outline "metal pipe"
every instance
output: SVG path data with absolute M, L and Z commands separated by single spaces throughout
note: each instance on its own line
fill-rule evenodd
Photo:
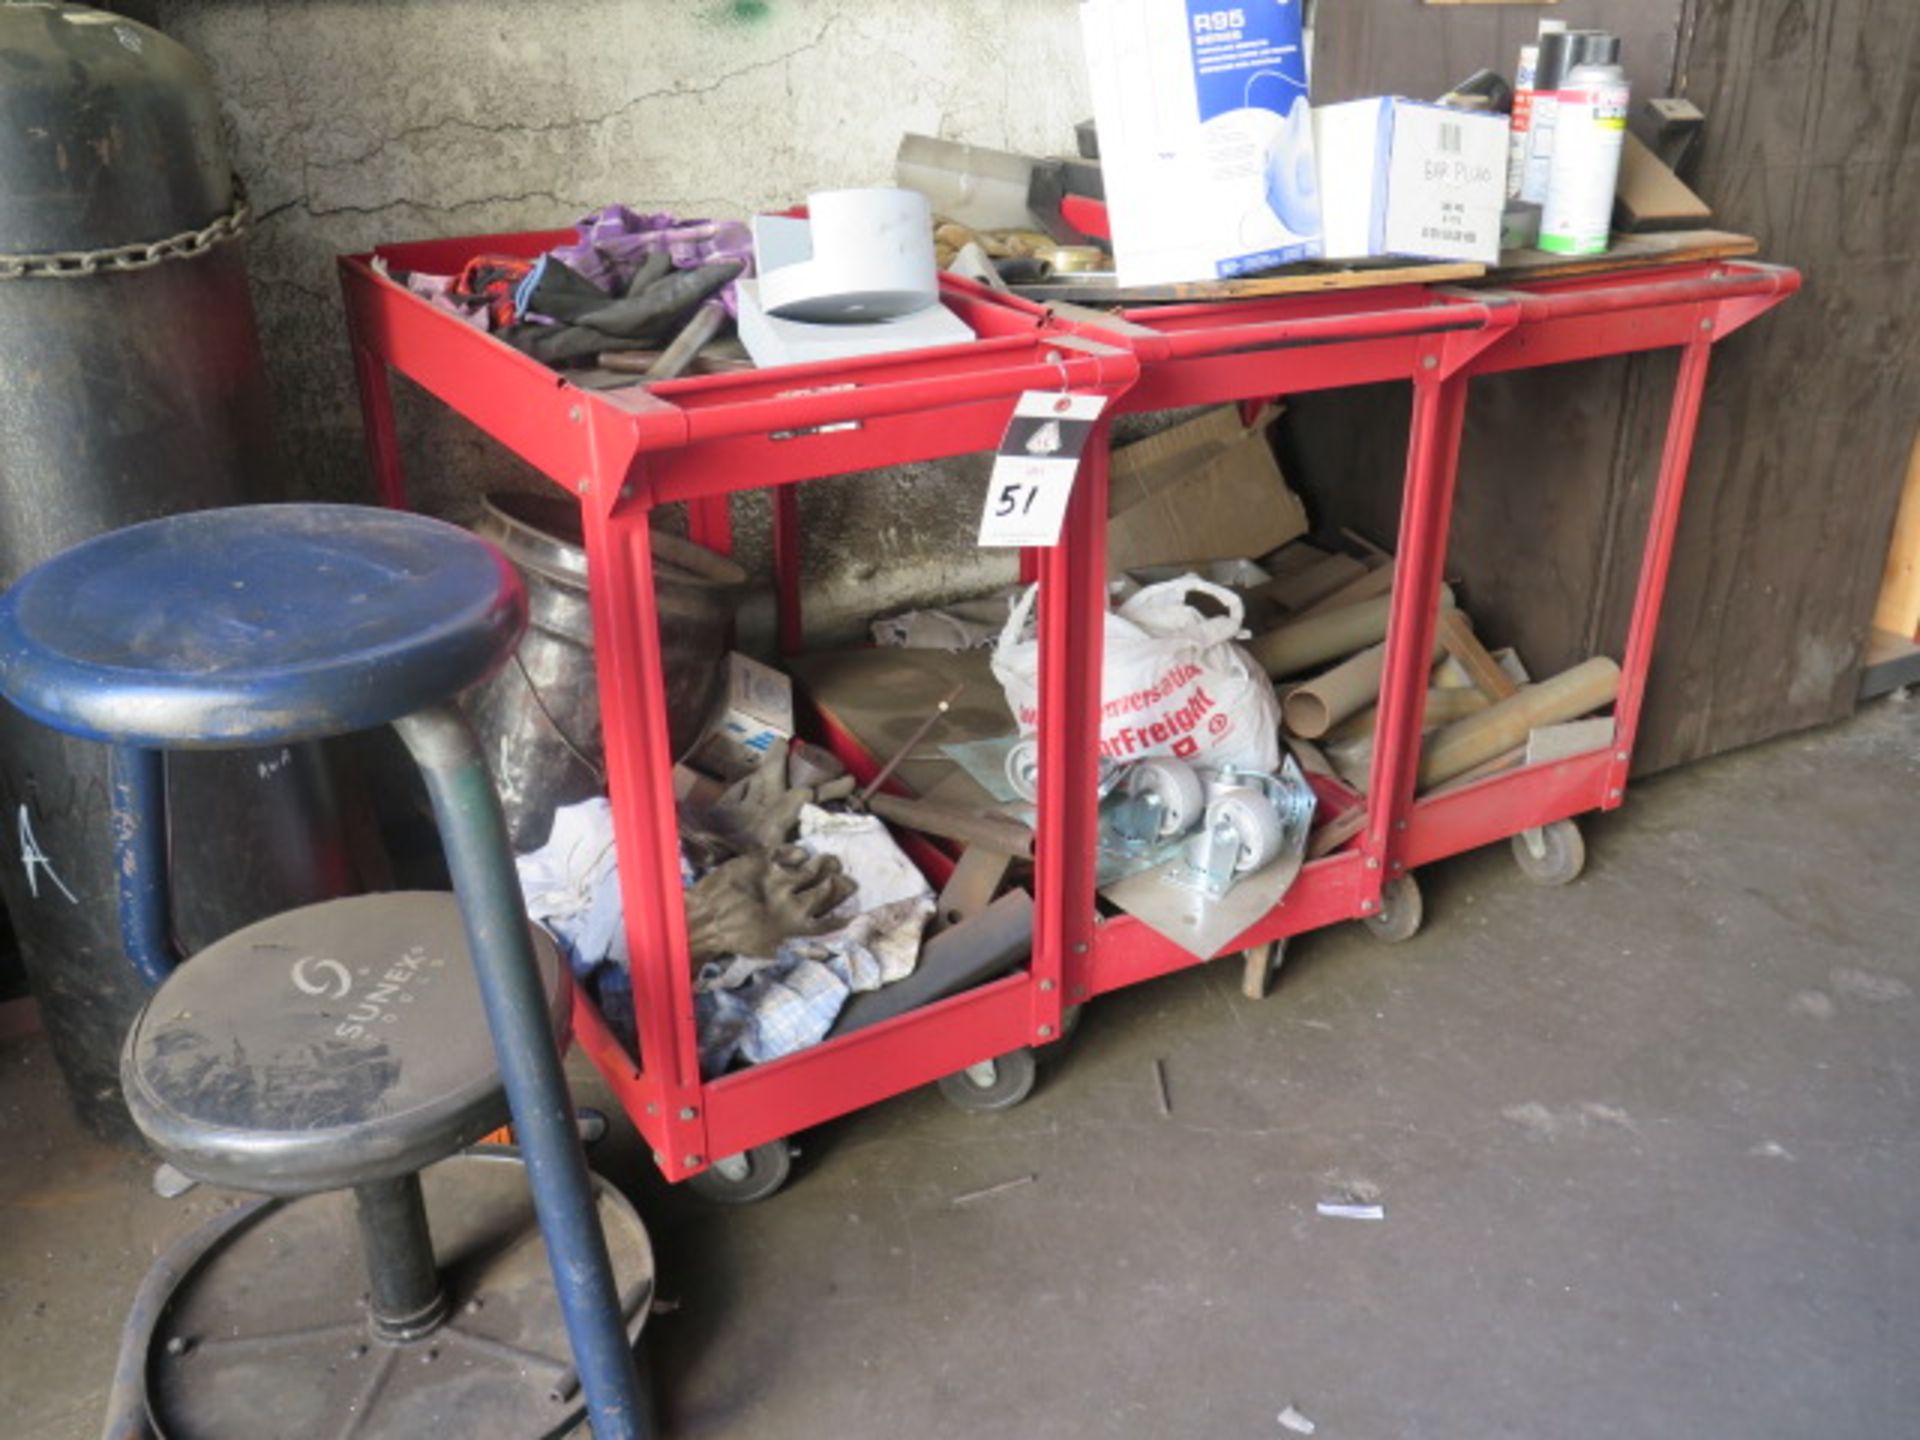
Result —
M 447 1313 L 447 1300 L 439 1280 L 425 1206 L 418 1174 L 407 1174 L 394 1178 L 365 1182 L 355 1187 L 356 1214 L 370 1289 L 370 1307 L 376 1333 L 389 1341 L 417 1340 L 437 1328 Z
M 460 907 L 474 967 L 575 1361 L 581 1374 L 596 1440 L 641 1440 L 650 1430 L 632 1353 L 620 1315 L 619 1298 L 538 971 L 500 804 L 474 734 L 458 707 L 445 703 L 406 716 L 393 724 L 424 774 Z
M 1468 380 L 1457 373 L 1447 378 L 1415 380 L 1399 538 L 1396 550 L 1397 577 L 1385 634 L 1386 643 L 1375 748 L 1369 771 L 1367 826 L 1361 848 L 1373 866 L 1363 884 L 1362 908 L 1371 912 L 1377 903 L 1375 885 L 1384 879 L 1394 840 L 1411 807 L 1438 609 L 1450 602 L 1442 578 L 1463 424 Z
M 962 682 L 954 685 L 937 703 L 935 707 L 883 764 L 857 796 L 857 804 L 864 806 L 873 799 L 900 764 L 904 762 L 946 716 L 965 688 Z
M 168 858 L 166 773 L 164 752 L 129 746 L 112 746 L 110 753 L 110 821 L 115 847 L 119 913 L 124 951 L 143 980 L 157 988 L 171 972 L 180 959 L 171 939 Z
M 1711 338 L 1704 332 L 1682 350 L 1652 504 L 1622 667 L 1622 677 L 1616 707 L 1615 758 L 1610 789 L 1624 790 L 1642 711 L 1653 651 L 1712 350 Z
M 1753 267 L 1739 272 L 1637 284 L 1563 291 L 1510 291 L 1520 304 L 1523 324 L 1700 303 L 1715 303 L 1748 296 L 1771 296 L 1789 287 L 1776 267 Z
M 1169 358 L 1196 358 L 1373 339 L 1392 339 L 1487 329 L 1493 314 L 1483 303 L 1464 303 L 1351 315 L 1341 315 L 1179 332 L 1167 336 Z
M 928 411 L 1014 398 L 1024 391 L 1124 389 L 1139 373 L 1136 359 L 1122 350 L 1101 355 L 1063 354 L 1057 360 L 943 378 L 936 391 L 919 379 L 889 381 L 850 389 L 766 399 L 745 399 L 686 411 L 687 444 L 694 445 L 725 438 L 903 415 L 921 416 Z

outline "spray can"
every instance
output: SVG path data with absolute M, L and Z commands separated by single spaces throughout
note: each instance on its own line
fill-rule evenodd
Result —
M 1550 175 L 1553 135 L 1557 114 L 1559 88 L 1569 68 L 1567 63 L 1573 37 L 1569 31 L 1543 33 L 1538 39 L 1533 91 L 1530 102 L 1525 161 L 1519 199 L 1537 206 L 1545 202 Z
M 1604 36 L 1603 42 L 1586 45 L 1582 61 L 1566 77 L 1560 92 L 1547 198 L 1543 210 L 1539 249 L 1566 254 L 1594 254 L 1606 251 L 1630 97 L 1629 82 L 1618 62 L 1619 44 L 1617 36 Z
M 1523 45 L 1520 49 L 1516 69 L 1510 112 L 1508 181 L 1506 193 L 1509 200 L 1520 197 L 1527 156 L 1528 135 L 1535 89 L 1539 46 L 1537 42 Z M 1563 21 L 1541 20 L 1538 34 L 1564 33 L 1566 27 Z

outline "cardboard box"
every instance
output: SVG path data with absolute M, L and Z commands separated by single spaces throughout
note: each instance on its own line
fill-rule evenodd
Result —
M 1269 406 L 1250 427 L 1242 424 L 1237 407 L 1221 405 L 1175 427 L 1115 450 L 1110 464 L 1109 574 L 1152 564 L 1186 565 L 1261 555 L 1307 532 L 1303 502 L 1287 487 L 1265 433 L 1280 410 Z
M 794 725 L 791 681 L 787 675 L 735 651 L 726 656 L 723 687 L 707 724 L 687 755 L 684 764 L 723 781 L 734 781 L 753 772 L 776 741 L 793 737 Z
M 1244 0 L 1240 5 L 1187 0 L 1082 0 L 1080 9 L 1119 283 L 1130 286 L 1233 277 L 1320 255 L 1318 203 L 1299 0 Z
M 1335 260 L 1393 257 L 1498 263 L 1507 158 L 1507 119 L 1504 115 L 1460 110 L 1396 97 L 1379 97 L 1317 108 L 1313 113 L 1326 259 Z
M 1625 133 L 1616 186 L 1615 227 L 1632 233 L 1704 227 L 1712 218 L 1711 208 L 1629 130 Z

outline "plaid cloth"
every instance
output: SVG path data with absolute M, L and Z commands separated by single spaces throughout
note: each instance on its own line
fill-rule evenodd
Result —
M 770 960 L 736 959 L 704 965 L 696 979 L 695 1009 L 703 1071 L 711 1076 L 724 1072 L 737 1055 L 753 1064 L 775 1059 L 820 1042 L 834 1022 L 852 989 L 832 963 L 795 956 Z
M 921 935 L 935 908 L 930 893 L 875 907 L 833 934 L 787 940 L 772 959 L 737 958 L 705 964 L 695 978 L 696 1027 L 703 1071 L 709 1078 L 723 1073 L 737 1057 L 754 1064 L 776 1059 L 821 1041 L 851 993 L 872 990 L 913 968 Z

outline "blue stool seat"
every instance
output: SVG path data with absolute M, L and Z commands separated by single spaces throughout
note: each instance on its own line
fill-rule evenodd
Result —
M 92 739 L 157 749 L 229 747 L 310 739 L 379 726 L 439 702 L 488 676 L 512 652 L 526 621 L 525 587 L 511 565 L 490 545 L 456 526 L 414 514 L 367 507 L 305 504 L 227 508 L 176 515 L 102 535 L 41 565 L 0 597 L 0 690 L 29 715 L 53 728 Z

